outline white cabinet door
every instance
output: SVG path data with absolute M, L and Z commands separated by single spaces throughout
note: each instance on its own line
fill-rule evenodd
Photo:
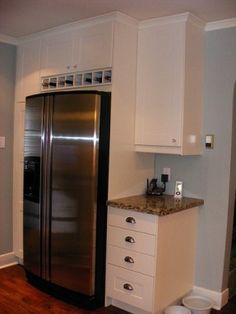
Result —
M 137 81 L 136 116 L 136 122 L 135 139 L 136 151 L 159 153 L 166 153 L 186 155 L 195 155 L 201 153 L 201 127 L 202 105 L 201 96 L 202 76 L 201 72 L 202 66 L 202 53 L 203 27 L 192 21 L 192 16 L 187 13 L 178 17 L 157 19 L 154 21 L 143 23 L 139 31 L 138 46 Z
M 41 40 L 33 40 L 26 43 L 20 45 L 17 50 L 17 59 L 16 82 L 16 101 L 19 102 L 25 101 L 25 97 L 34 94 L 38 93 L 40 90 L 40 77 L 39 73 L 40 67 L 40 54 Z
M 113 35 L 113 26 L 112 22 L 105 22 L 94 25 L 82 28 L 74 32 L 73 36 L 74 40 L 74 47 L 73 66 L 77 66 L 79 71 L 89 70 L 101 68 L 112 67 L 112 57 Z
M 62 33 L 56 34 L 52 34 L 46 37 L 42 40 L 41 69 L 41 76 L 51 75 L 69 72 L 74 71 L 71 67 L 72 63 L 73 47 L 73 40 L 71 31 L 67 31 Z
M 45 37 L 42 41 L 41 68 L 41 76 L 45 76 L 63 73 L 78 71 L 91 70 L 99 68 L 111 67 L 112 63 L 112 39 L 113 33 L 112 22 L 108 22 L 104 23 L 101 23 L 90 26 L 81 27 L 76 30 L 70 30 L 57 34 L 52 34 Z
M 106 271 L 108 275 L 106 290 L 110 292 L 108 296 L 125 303 L 133 306 L 137 309 L 142 309 L 148 312 L 144 312 L 152 314 L 153 297 L 154 293 L 153 288 L 153 277 L 145 275 L 135 272 L 124 269 L 108 264 Z M 136 311 L 131 313 L 137 313 Z
M 176 28 L 171 25 L 164 25 L 162 28 L 160 26 L 142 29 L 139 34 L 138 53 L 138 69 L 137 92 L 136 140 L 136 144 L 145 145 L 179 146 L 181 141 L 182 115 L 183 76 L 184 62 L 183 54 L 184 46 L 183 26 L 179 24 Z

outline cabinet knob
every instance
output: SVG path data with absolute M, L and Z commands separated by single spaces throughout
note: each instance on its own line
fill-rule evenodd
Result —
M 130 263 L 134 263 L 134 259 L 132 257 L 128 256 L 127 255 L 124 259 L 125 262 Z
M 135 224 L 136 222 L 135 218 L 131 217 L 127 217 L 126 220 L 127 223 Z
M 72 67 L 75 69 L 77 69 L 77 64 L 76 64 Z
M 125 241 L 131 243 L 135 243 L 135 239 L 131 236 L 126 236 L 125 239 Z
M 67 67 L 67 70 L 70 70 L 70 65 L 67 65 L 66 69 Z
M 131 285 L 127 283 L 126 282 L 123 286 L 124 289 L 130 291 L 134 290 L 132 286 L 133 285 Z
M 175 138 L 172 138 L 171 142 L 172 140 L 172 143 L 176 143 L 177 142 Z

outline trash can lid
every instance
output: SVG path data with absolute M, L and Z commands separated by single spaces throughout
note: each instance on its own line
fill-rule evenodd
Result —
M 183 304 L 187 307 L 194 310 L 208 310 L 213 307 L 211 306 L 213 305 L 212 301 L 204 297 L 200 296 L 188 296 L 184 298 L 183 299 Z
M 165 314 L 191 314 L 191 311 L 187 308 L 183 306 L 177 305 L 172 305 L 174 306 L 170 306 L 165 310 Z

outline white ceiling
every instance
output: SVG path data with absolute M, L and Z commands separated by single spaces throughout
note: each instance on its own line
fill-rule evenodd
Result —
M 236 18 L 236 0 L 0 0 L 0 33 L 8 36 L 17 37 L 27 35 L 50 28 L 63 24 L 69 23 L 77 20 L 107 13 L 113 11 L 118 11 L 125 13 L 138 20 L 142 20 L 150 18 L 172 15 L 185 12 L 189 12 L 208 22 L 232 18 Z

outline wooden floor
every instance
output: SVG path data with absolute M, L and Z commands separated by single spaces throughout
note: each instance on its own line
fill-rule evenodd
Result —
M 100 314 L 127 314 L 127 312 L 121 310 L 111 306 L 106 308 L 102 308 L 92 311 L 90 311 L 67 304 L 51 296 L 50 296 L 35 288 L 30 284 L 26 280 L 23 268 L 20 266 L 11 266 L 11 267 L 0 269 L 0 314 L 49 314 Z M 211 310 L 211 314 L 236 314 L 236 296 L 220 311 Z
M 37 314 L 41 313 L 46 314 L 48 313 L 53 314 L 111 314 L 124 314 L 128 312 L 123 311 L 111 306 L 106 308 L 101 308 L 97 310 L 87 310 L 79 308 L 63 302 L 35 288 L 27 282 L 24 272 L 23 268 L 20 266 L 11 266 L 11 267 L 0 269 L 0 314 Z
M 236 314 L 236 296 L 230 300 L 227 305 L 225 305 L 221 311 L 212 310 L 211 313 L 212 314 Z

